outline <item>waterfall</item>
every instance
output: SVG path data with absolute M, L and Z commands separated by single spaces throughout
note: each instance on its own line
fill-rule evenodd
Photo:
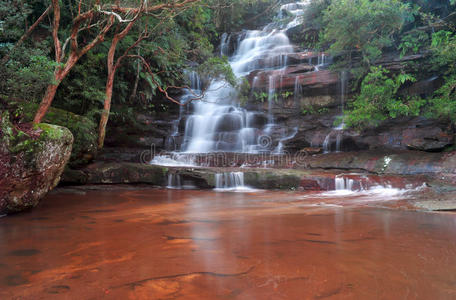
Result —
M 221 56 L 229 56 L 229 46 L 231 39 L 231 35 L 229 35 L 226 33 L 225 32 L 222 36 L 221 40 L 220 53 Z
M 346 71 L 342 71 L 340 76 L 341 80 L 341 96 L 340 94 L 341 104 L 340 102 L 341 112 L 343 116 L 344 110 L 345 102 L 347 83 L 348 85 L 347 73 Z
M 244 184 L 244 173 L 240 172 L 223 172 L 225 173 L 221 173 L 215 174 L 215 182 L 216 190 L 231 190 L 246 189 L 245 185 Z
M 341 130 L 345 128 L 344 119 L 344 114 L 346 98 L 346 91 L 348 84 L 348 78 L 347 73 L 346 71 L 342 71 L 340 75 L 340 115 L 339 117 L 341 122 L 340 123 L 336 128 L 336 130 Z
M 249 121 L 249 111 L 240 107 L 236 94 L 236 90 L 220 79 L 212 79 L 201 101 L 192 102 L 192 113 L 187 119 L 185 126 L 184 138 L 181 148 L 182 152 L 193 153 L 230 152 L 257 153 L 266 150 L 273 151 L 274 147 L 266 149 L 259 141 L 261 136 L 265 134 L 272 134 L 274 124 L 273 109 L 279 82 L 278 74 L 269 76 L 268 104 L 266 117 L 267 123 L 261 122 L 261 117 Z M 255 70 L 284 70 L 288 63 L 288 55 L 295 53 L 294 48 L 285 33 L 285 29 L 273 22 L 261 30 L 249 30 L 240 35 L 233 55 L 229 58 L 229 62 L 236 77 L 240 79 Z M 284 11 L 296 17 L 294 21 L 302 15 L 307 2 L 297 2 L 282 6 L 280 11 Z M 221 36 L 220 55 L 229 55 L 231 35 L 225 34 Z M 274 135 L 274 145 L 287 138 L 285 129 L 284 136 Z M 260 79 L 256 77 L 252 83 L 253 90 Z M 254 112 L 259 116 L 262 112 Z
M 336 136 L 336 147 L 335 151 L 340 153 L 342 142 L 343 134 L 342 130 L 345 128 L 344 117 L 344 109 L 345 105 L 346 91 L 348 84 L 348 77 L 346 71 L 342 71 L 340 75 L 340 108 L 341 114 L 337 117 L 340 118 L 340 124 L 332 128 L 331 132 L 326 136 L 323 145 L 323 149 L 325 154 L 331 152 L 331 136 L 334 135 Z
M 169 173 L 168 176 L 168 183 L 167 188 L 172 189 L 181 189 L 182 187 L 182 182 L 181 175 L 172 173 Z
M 341 146 L 341 142 L 342 136 L 340 132 L 337 132 L 336 143 L 336 152 L 340 152 Z
M 317 64 L 315 67 L 316 70 L 318 71 L 323 68 L 327 66 L 328 64 L 328 59 L 325 53 L 321 53 L 318 55 Z
M 201 88 L 202 90 L 201 80 L 199 74 L 195 71 L 185 71 L 184 73 L 187 77 L 189 83 L 190 90 L 186 89 L 184 93 L 180 99 L 180 103 L 184 104 L 199 96 L 202 93 Z M 176 139 L 179 135 L 179 125 L 182 119 L 185 110 L 188 106 L 179 105 L 179 114 L 177 119 L 172 121 L 172 132 L 170 136 L 166 140 L 165 145 L 165 149 L 169 151 L 178 151 L 178 144 L 176 143 Z
M 331 133 L 333 132 L 330 132 L 325 138 L 324 142 L 323 143 L 323 147 L 324 153 L 328 153 L 331 152 L 330 143 Z
M 335 190 L 338 191 L 346 190 L 348 191 L 352 191 L 353 188 L 354 180 L 352 179 L 341 177 L 336 177 L 335 180 Z
M 268 78 L 267 111 L 249 111 L 241 107 L 237 94 L 237 90 L 221 79 L 213 78 L 207 85 L 203 93 L 201 80 L 197 72 L 191 71 L 186 71 L 190 84 L 191 90 L 186 91 L 179 99 L 182 104 L 192 102 L 188 105 L 180 107 L 178 119 L 172 121 L 172 132 L 165 142 L 165 149 L 176 152 L 155 156 L 151 163 L 169 166 L 181 166 L 194 165 L 194 162 L 186 160 L 179 156 L 178 149 L 183 156 L 191 154 L 221 152 L 260 153 L 269 152 L 282 153 L 284 146 L 283 142 L 291 138 L 297 133 L 296 129 L 292 131 L 275 124 L 273 112 L 277 91 L 281 89 L 283 76 L 289 63 L 289 56 L 296 53 L 286 34 L 286 30 L 303 22 L 302 16 L 306 7 L 310 1 L 306 0 L 283 5 L 280 9 L 281 15 L 285 12 L 294 19 L 286 24 L 286 18 L 280 22 L 274 22 L 259 30 L 246 30 L 239 34 L 234 42 L 234 36 L 226 33 L 221 36 L 220 49 L 220 56 L 229 56 L 228 61 L 235 75 L 239 79 L 257 71 L 253 78 L 251 96 L 260 89 Z M 302 87 L 297 76 L 295 86 L 295 98 L 302 96 Z M 183 133 L 179 131 L 179 127 L 185 117 L 185 129 Z M 265 76 L 258 76 L 263 70 L 275 75 Z
M 302 95 L 302 85 L 300 83 L 300 77 L 298 76 L 297 75 L 295 79 L 294 90 L 294 100 L 296 104 L 297 104 L 300 99 Z
M 275 92 L 275 80 L 273 76 L 269 76 L 269 80 L 268 97 L 268 121 L 271 126 L 273 123 L 273 113 L 272 111 L 274 102 Z

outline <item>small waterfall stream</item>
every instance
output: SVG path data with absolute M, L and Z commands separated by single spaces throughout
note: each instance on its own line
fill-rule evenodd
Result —
M 173 173 L 169 173 L 168 176 L 168 183 L 167 188 L 170 189 L 182 189 L 182 180 L 181 175 Z
M 344 113 L 345 105 L 346 91 L 348 84 L 348 77 L 346 71 L 342 71 L 340 75 L 340 110 L 341 112 L 338 118 L 340 122 L 337 126 L 333 127 L 329 133 L 325 138 L 323 143 L 323 147 L 324 153 L 330 153 L 332 149 L 331 148 L 331 142 L 335 136 L 336 142 L 335 152 L 341 152 L 342 137 L 343 131 L 345 127 L 344 120 Z
M 345 190 L 352 191 L 353 187 L 354 181 L 353 179 L 342 177 L 344 176 L 340 176 L 335 178 L 335 190 L 338 191 Z
M 221 173 L 215 174 L 215 178 L 216 190 L 229 190 L 244 189 L 246 188 L 244 184 L 244 173 L 240 172 L 223 172 L 225 173 Z

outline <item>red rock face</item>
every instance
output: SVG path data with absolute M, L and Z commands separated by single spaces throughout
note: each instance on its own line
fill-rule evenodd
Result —
M 270 80 L 274 80 L 274 89 L 282 89 L 286 90 L 289 89 L 293 90 L 297 79 L 303 90 L 329 88 L 327 89 L 334 88 L 339 82 L 339 78 L 338 74 L 328 70 L 315 71 L 314 66 L 304 65 L 297 66 L 292 66 L 288 67 L 283 70 L 264 71 L 252 72 L 248 77 L 249 82 L 253 88 L 262 90 L 263 89 L 268 89 Z

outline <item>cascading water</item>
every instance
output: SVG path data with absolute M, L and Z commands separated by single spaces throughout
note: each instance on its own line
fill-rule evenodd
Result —
M 193 71 L 189 71 L 191 72 L 186 72 L 186 74 L 190 83 L 190 90 L 185 90 L 185 93 L 181 96 L 180 101 L 183 105 L 184 104 L 202 95 L 201 80 L 197 72 Z M 179 108 L 179 114 L 177 119 L 172 122 L 172 129 L 173 131 L 166 141 L 165 148 L 169 151 L 177 151 L 178 149 L 176 141 L 177 136 L 179 136 L 179 125 L 182 119 L 185 110 L 188 106 L 181 105 Z
M 228 56 L 229 54 L 229 47 L 231 39 L 231 36 L 226 33 L 225 32 L 222 36 L 221 40 L 220 53 L 221 56 Z
M 302 2 L 297 2 L 285 4 L 281 6 L 279 14 L 279 19 L 283 20 L 286 16 L 290 16 L 292 17 L 292 21 L 287 23 L 286 25 L 286 29 L 288 29 L 299 25 L 302 24 L 303 20 L 303 16 L 305 7 L 311 2 L 309 1 L 300 1 Z
M 352 191 L 354 182 L 354 180 L 352 179 L 341 177 L 336 177 L 335 180 L 335 190 L 338 191 L 345 190 Z
M 244 173 L 240 172 L 223 172 L 225 173 L 221 173 L 215 174 L 215 178 L 216 190 L 223 191 L 235 191 L 252 190 L 244 185 Z
M 172 189 L 181 189 L 182 187 L 182 180 L 181 175 L 172 173 L 169 173 L 168 176 L 168 183 L 167 188 Z
M 259 153 L 267 152 L 277 154 L 283 153 L 284 141 L 293 138 L 297 132 L 297 127 L 292 130 L 275 124 L 273 111 L 277 97 L 277 91 L 281 92 L 282 83 L 289 60 L 290 55 L 296 54 L 295 48 L 290 42 L 286 34 L 286 30 L 302 23 L 305 8 L 310 1 L 301 1 L 283 5 L 280 9 L 281 20 L 268 25 L 261 30 L 248 30 L 237 36 L 237 40 L 231 35 L 225 34 L 221 37 L 220 56 L 229 56 L 229 62 L 235 75 L 239 79 L 250 74 L 254 71 L 260 72 L 265 71 L 270 72 L 267 95 L 267 112 L 249 111 L 240 107 L 236 89 L 219 79 L 213 79 L 203 93 L 200 79 L 195 72 L 189 72 L 192 91 L 188 91 L 181 99 L 181 103 L 186 103 L 197 95 L 201 95 L 201 100 L 191 102 L 191 113 L 187 117 L 180 153 L 175 152 L 167 156 L 156 157 L 151 163 L 172 166 L 184 166 L 192 163 L 185 156 L 201 153 L 224 152 Z M 244 185 L 242 172 L 216 174 L 216 183 L 218 189 L 242 188 Z M 178 118 L 173 125 L 174 131 L 168 140 L 168 150 L 176 151 L 175 138 L 179 136 L 178 130 L 184 113 L 182 108 Z M 302 94 L 302 86 L 297 75 L 295 86 L 295 99 L 297 104 Z M 183 186 L 180 179 L 170 174 L 170 187 Z M 325 65 L 326 59 L 323 53 L 318 59 L 318 67 Z M 252 84 L 252 92 L 261 79 L 257 76 L 254 76 Z M 312 59 L 309 57 L 309 64 L 312 65 Z
M 342 131 L 345 127 L 344 120 L 344 112 L 346 92 L 348 82 L 347 71 L 342 71 L 340 75 L 340 107 L 341 113 L 338 117 L 340 122 L 337 126 L 332 128 L 332 129 L 326 137 L 324 141 L 323 146 L 324 153 L 328 153 L 331 152 L 331 139 L 334 135 L 336 138 L 336 147 L 335 152 L 341 152 L 342 135 Z
M 272 151 L 277 150 L 277 143 L 286 136 L 278 137 L 275 142 L 266 148 L 259 141 L 259 137 L 265 134 L 270 134 L 274 128 L 273 108 L 276 95 L 276 87 L 280 81 L 279 75 L 270 75 L 269 81 L 267 123 L 261 122 L 261 118 L 257 118 L 260 112 L 252 113 L 240 107 L 236 95 L 235 89 L 220 80 L 213 80 L 207 89 L 203 99 L 192 103 L 193 114 L 189 116 L 186 125 L 184 139 L 181 151 L 189 153 L 207 153 L 220 151 L 231 152 L 256 153 L 262 151 Z M 294 49 L 285 33 L 285 28 L 295 26 L 299 23 L 307 2 L 297 2 L 283 5 L 280 10 L 283 16 L 285 11 L 294 18 L 286 26 L 274 23 L 267 26 L 262 30 L 255 30 L 245 31 L 239 38 L 237 48 L 229 60 L 230 64 L 235 75 L 240 78 L 255 70 L 278 70 L 286 68 L 288 55 L 294 53 Z M 224 34 L 221 40 L 220 55 L 229 55 L 231 36 Z

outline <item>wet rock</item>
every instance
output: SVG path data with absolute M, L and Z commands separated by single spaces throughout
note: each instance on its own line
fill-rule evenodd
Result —
M 178 113 L 177 105 L 173 105 L 169 112 L 163 112 L 159 114 L 154 114 L 138 113 L 135 122 L 130 122 L 127 124 L 120 123 L 119 121 L 113 120 L 108 123 L 107 135 L 106 136 L 105 146 L 109 148 L 141 148 L 145 150 L 149 149 L 153 146 L 160 150 L 164 148 L 166 139 L 168 137 L 172 134 L 174 127 L 173 120 L 177 119 Z
M 46 124 L 38 124 L 35 131 L 39 133 L 35 138 L 28 136 L 24 133 L 20 133 L 12 129 L 12 126 L 3 115 L 0 139 L 0 214 L 16 212 L 24 210 L 36 206 L 45 195 L 58 184 L 61 175 L 65 166 L 69 160 L 71 153 L 73 137 L 70 131 L 66 128 L 58 126 Z
M 285 148 L 290 151 L 298 151 L 303 148 L 311 146 L 322 147 L 325 140 L 329 140 L 329 148 L 335 152 L 337 142 L 339 139 L 341 151 L 380 150 L 415 150 L 431 152 L 436 152 L 441 151 L 454 144 L 455 133 L 453 128 L 449 124 L 423 118 L 400 118 L 386 121 L 378 127 L 373 129 L 368 129 L 360 132 L 350 129 L 339 131 L 333 129 L 335 121 L 338 115 L 338 109 L 333 109 L 329 113 L 320 115 L 314 114 L 306 116 L 292 115 L 281 115 L 281 119 L 287 119 L 286 126 L 298 126 L 298 130 L 297 134 L 286 142 Z
M 311 155 L 319 154 L 323 153 L 323 149 L 321 148 L 311 147 L 307 147 L 301 150 L 302 151 L 303 151 L 308 154 Z
M 413 203 L 415 207 L 426 210 L 435 211 L 456 211 L 456 200 L 452 200 L 448 199 L 450 200 L 433 200 L 417 201 Z M 452 197 L 455 197 L 456 195 L 453 194 Z
M 360 134 L 360 138 L 368 145 L 370 149 L 410 149 L 426 151 L 440 151 L 454 143 L 454 130 L 449 124 L 440 122 L 435 120 L 430 120 L 420 117 L 415 118 L 400 118 L 386 121 L 377 128 L 365 131 Z
M 69 166 L 76 167 L 80 165 L 84 165 L 94 160 L 97 155 L 97 139 L 98 135 L 97 130 L 97 124 L 89 118 L 61 109 L 50 107 L 42 122 L 45 123 L 61 126 L 69 129 L 73 136 L 74 140 L 69 163 Z M 38 108 L 38 104 L 29 104 L 21 106 L 24 114 L 24 122 L 32 122 Z
M 297 44 L 305 44 L 310 45 L 314 44 L 319 41 L 318 40 L 319 31 L 317 29 L 311 28 L 306 28 L 306 25 L 303 24 L 287 29 L 286 33 L 292 43 Z
M 92 184 L 148 184 L 162 186 L 166 183 L 167 168 L 138 163 L 118 162 L 96 162 L 80 170 L 68 172 L 66 171 L 62 179 L 62 183 L 67 185 Z
M 297 66 L 288 67 L 284 70 L 263 71 L 259 72 L 253 72 L 247 77 L 252 88 L 266 91 L 269 87 L 271 77 L 274 81 L 274 85 L 275 89 L 293 90 L 297 81 L 302 86 L 303 94 L 310 93 L 311 96 L 316 95 L 332 95 L 340 93 L 337 87 L 339 80 L 339 75 L 329 70 L 314 71 L 314 66 L 301 65 Z
M 414 83 L 408 87 L 406 87 L 400 90 L 399 93 L 400 94 L 404 96 L 416 96 L 420 97 L 425 98 L 431 97 L 436 90 L 441 87 L 444 81 L 441 77 L 437 76 L 433 76 L 425 80 L 417 81 L 419 82 Z

